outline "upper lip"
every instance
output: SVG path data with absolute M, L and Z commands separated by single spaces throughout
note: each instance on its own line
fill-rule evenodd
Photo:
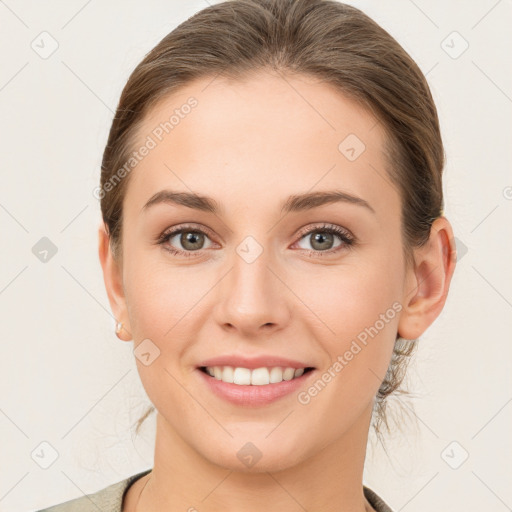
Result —
M 263 355 L 251 358 L 237 355 L 223 355 L 205 360 L 197 366 L 200 367 L 227 366 L 254 369 L 264 367 L 289 367 L 297 369 L 300 368 L 313 368 L 313 365 L 312 365 L 295 360 L 278 356 L 267 355 Z

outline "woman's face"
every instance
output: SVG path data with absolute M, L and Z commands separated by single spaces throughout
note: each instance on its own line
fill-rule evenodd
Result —
M 251 470 L 250 454 L 257 461 L 256 470 L 286 468 L 305 460 L 335 441 L 361 439 L 367 434 L 373 400 L 388 366 L 399 325 L 401 304 L 409 297 L 411 280 L 404 263 L 400 217 L 400 197 L 388 179 L 382 126 L 371 115 L 327 85 L 302 76 L 282 78 L 262 73 L 242 81 L 204 79 L 188 85 L 153 108 L 138 131 L 137 149 L 144 145 L 149 148 L 132 172 L 124 201 L 122 282 L 123 296 L 116 313 L 133 337 L 138 369 L 146 392 L 159 413 L 166 432 L 158 434 L 181 440 L 210 462 L 239 470 Z M 282 358 L 294 361 L 290 367 L 315 367 L 296 381 L 251 386 L 221 382 L 198 369 L 209 359 L 221 357 Z M 253 366 L 269 368 L 268 378 L 278 375 L 270 358 L 268 364 L 256 361 Z M 177 201 L 171 201 L 170 192 L 187 194 Z M 276 398 L 274 389 L 286 389 L 286 394 Z M 237 379 L 252 374 L 238 369 Z M 173 228 L 183 231 L 163 239 Z M 191 193 L 210 200 L 190 199 Z M 329 201 L 320 198 L 336 192 Z M 265 380 L 265 370 L 255 372 Z M 232 393 L 229 400 L 221 392 Z

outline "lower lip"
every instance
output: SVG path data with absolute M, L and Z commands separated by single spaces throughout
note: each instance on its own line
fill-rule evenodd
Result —
M 265 405 L 273 402 L 285 396 L 298 391 L 316 370 L 311 370 L 296 378 L 286 381 L 265 385 L 241 385 L 224 382 L 213 377 L 199 369 L 197 371 L 206 384 L 216 395 L 234 404 L 241 406 L 252 406 Z

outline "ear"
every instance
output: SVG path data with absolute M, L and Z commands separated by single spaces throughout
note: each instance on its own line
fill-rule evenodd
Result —
M 456 263 L 456 248 L 451 226 L 446 217 L 440 216 L 432 224 L 428 242 L 422 247 L 414 250 L 414 268 L 408 270 L 408 274 L 405 283 L 404 294 L 402 303 L 403 307 L 398 326 L 398 334 L 405 339 L 417 339 L 434 321 L 443 309 Z
M 132 337 L 131 332 L 124 293 L 121 265 L 115 260 L 110 247 L 110 238 L 106 230 L 103 221 L 98 229 L 99 247 L 99 257 L 103 272 L 104 281 L 111 308 L 117 321 L 122 323 L 122 327 L 121 332 L 117 333 L 118 337 L 124 341 L 131 341 Z

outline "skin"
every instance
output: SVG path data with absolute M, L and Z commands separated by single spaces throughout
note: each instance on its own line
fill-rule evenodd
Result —
M 241 81 L 207 78 L 192 82 L 155 106 L 139 129 L 139 147 L 156 126 L 193 95 L 199 103 L 132 171 L 124 200 L 122 262 L 114 260 L 103 225 L 99 230 L 99 253 L 109 300 L 115 317 L 125 325 L 120 337 L 137 345 L 148 337 L 161 353 L 148 367 L 136 359 L 141 381 L 158 414 L 153 471 L 129 487 L 122 511 L 179 510 L 221 511 L 373 511 L 363 495 L 362 476 L 373 401 L 389 364 L 397 332 L 406 339 L 417 339 L 442 311 L 455 266 L 453 232 L 446 217 L 435 219 L 428 244 L 415 251 L 415 266 L 406 268 L 401 237 L 399 193 L 386 178 L 385 133 L 374 117 L 336 90 L 309 77 L 259 73 Z M 360 332 L 375 323 L 396 301 L 402 308 L 306 406 L 298 402 L 295 392 L 267 406 L 241 407 L 223 401 L 208 390 L 195 368 L 202 360 L 223 354 L 272 354 L 305 361 L 318 370 L 305 389 L 343 355 Z M 356 204 L 336 202 L 305 211 L 280 214 L 281 204 L 290 194 L 339 189 L 367 200 L 375 212 Z M 171 254 L 155 242 L 160 234 L 182 222 L 210 230 L 191 257 Z M 147 200 L 162 189 L 199 193 L 214 198 L 223 208 L 218 215 L 164 202 L 142 211 Z M 318 249 L 311 234 L 325 222 L 345 228 L 358 240 L 349 248 L 336 236 Z M 355 133 L 367 148 L 355 161 L 349 161 L 337 148 L 346 135 Z M 236 248 L 250 234 L 264 250 L 250 265 L 236 253 Z M 263 455 L 250 469 L 240 462 L 236 453 L 250 440 Z M 166 244 L 185 251 L 178 235 Z M 312 230 L 309 235 L 299 235 L 301 227 Z

